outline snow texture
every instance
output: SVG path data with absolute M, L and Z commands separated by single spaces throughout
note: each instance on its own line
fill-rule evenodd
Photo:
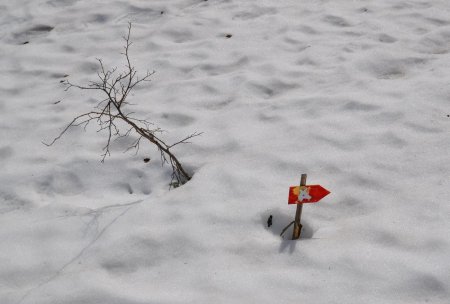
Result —
M 2 0 L 0 6 L 0 304 L 25 304 L 282 303 L 376 303 L 449 303 L 450 295 L 450 59 L 450 2 L 443 0 L 376 1 L 320 0 L 208 0 Z M 137 154 L 123 152 L 133 139 L 116 141 L 105 163 L 99 162 L 106 137 L 92 125 L 85 130 L 76 127 L 50 148 L 41 143 L 52 141 L 72 118 L 93 108 L 100 95 L 74 89 L 65 92 L 61 82 L 65 80 L 84 85 L 95 79 L 100 57 L 108 68 L 124 68 L 122 50 L 128 22 L 132 22 L 130 59 L 141 74 L 155 69 L 152 81 L 136 89 L 130 98 L 131 110 L 167 131 L 162 137 L 172 143 L 196 131 L 205 133 L 190 144 L 177 147 L 176 155 L 194 176 L 188 184 L 169 191 L 170 167 L 161 167 L 158 152 L 151 146 L 142 146 Z M 288 187 L 298 185 L 301 173 L 308 173 L 307 184 L 320 184 L 332 192 L 319 203 L 304 205 L 302 240 L 290 241 L 290 230 L 283 240 L 278 234 L 295 216 L 295 205 L 287 205 Z M 267 228 L 268 215 L 273 215 L 273 226 Z

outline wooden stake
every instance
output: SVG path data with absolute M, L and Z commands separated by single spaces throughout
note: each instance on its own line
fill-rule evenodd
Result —
M 300 222 L 301 218 L 303 204 L 299 203 L 301 204 L 297 204 L 296 214 L 295 216 L 293 234 L 292 239 L 295 240 L 300 238 L 300 237 L 302 226 Z M 306 186 L 306 182 L 307 174 L 301 174 L 300 188 L 302 186 Z

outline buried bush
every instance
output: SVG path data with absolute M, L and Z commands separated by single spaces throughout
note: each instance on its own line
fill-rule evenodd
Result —
M 185 183 L 191 179 L 191 177 L 174 154 L 172 148 L 181 144 L 188 143 L 188 140 L 202 133 L 193 133 L 174 143 L 168 144 L 160 137 L 162 130 L 158 127 L 154 127 L 154 124 L 147 120 L 136 117 L 134 113 L 127 110 L 130 105 L 127 99 L 133 89 L 140 84 L 144 82 L 149 81 L 154 72 L 147 72 L 143 77 L 139 77 L 135 68 L 131 63 L 129 53 L 131 43 L 130 39 L 131 35 L 131 23 L 129 23 L 127 35 L 123 37 L 125 41 L 124 50 L 122 54 L 126 62 L 124 71 L 119 72 L 116 67 L 110 70 L 106 69 L 101 59 L 97 59 L 99 63 L 98 80 L 89 82 L 86 86 L 74 84 L 67 80 L 62 81 L 68 90 L 74 88 L 85 90 L 92 90 L 100 92 L 103 97 L 96 105 L 93 110 L 76 116 L 60 133 L 48 146 L 52 145 L 66 133 L 70 128 L 81 126 L 85 128 L 92 122 L 98 125 L 98 131 L 106 133 L 106 143 L 103 149 L 102 162 L 110 155 L 110 147 L 112 142 L 116 139 L 126 137 L 136 137 L 126 151 L 134 149 L 138 151 L 142 142 L 146 142 L 156 146 L 160 154 L 162 165 L 167 164 L 171 166 L 172 172 L 171 186 L 177 186 Z

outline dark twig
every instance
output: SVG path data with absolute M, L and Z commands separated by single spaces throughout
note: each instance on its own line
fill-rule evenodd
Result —
M 287 225 L 282 231 L 280 235 L 280 236 L 284 236 L 283 235 L 288 228 L 293 224 L 296 222 L 294 221 L 293 221 Z

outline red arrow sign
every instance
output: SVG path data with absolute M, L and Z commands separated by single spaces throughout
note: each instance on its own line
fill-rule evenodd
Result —
M 296 186 L 290 187 L 289 192 L 288 204 L 314 203 L 319 201 L 331 192 L 319 185 L 307 185 L 305 186 Z

